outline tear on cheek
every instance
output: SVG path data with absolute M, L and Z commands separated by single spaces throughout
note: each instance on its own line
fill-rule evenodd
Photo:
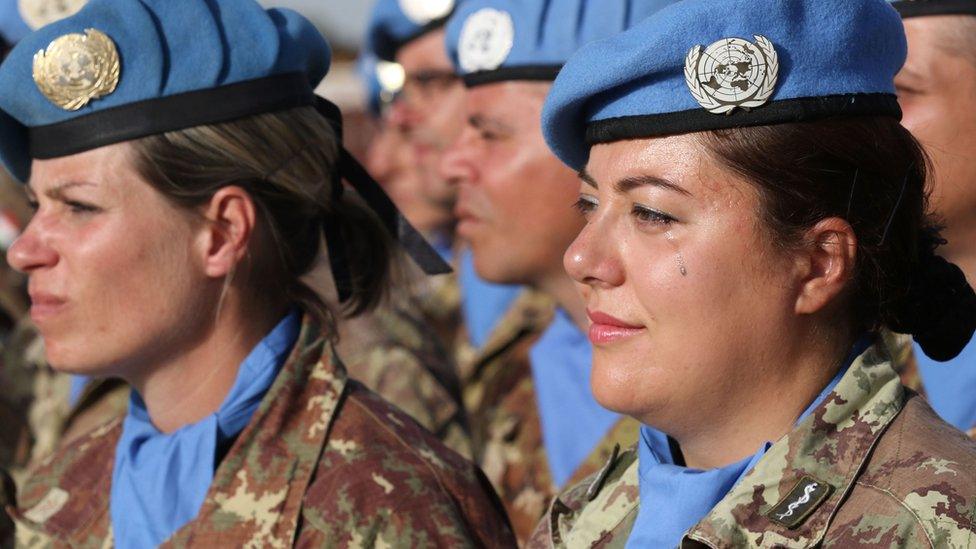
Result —
M 687 268 L 673 233 L 669 231 L 664 235 L 674 250 L 675 254 L 675 260 L 679 271 L 682 276 L 687 276 L 688 272 Z

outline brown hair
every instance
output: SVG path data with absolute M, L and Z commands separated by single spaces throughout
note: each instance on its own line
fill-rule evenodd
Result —
M 333 315 L 321 297 L 300 279 L 313 268 L 323 245 L 323 223 L 327 216 L 336 222 L 347 253 L 352 292 L 347 307 L 353 315 L 374 307 L 382 298 L 388 283 L 393 243 L 378 218 L 350 193 L 343 193 L 340 202 L 335 200 L 334 185 L 342 184 L 335 175 L 339 148 L 335 132 L 326 120 L 310 106 L 280 112 L 257 115 L 226 123 L 207 125 L 147 137 L 134 141 L 136 168 L 147 181 L 173 203 L 189 210 L 205 205 L 220 188 L 233 185 L 242 187 L 250 194 L 258 210 L 258 229 L 243 273 L 260 296 L 286 297 L 322 322 L 333 323 Z
M 853 228 L 858 240 L 857 261 L 849 292 L 854 322 L 861 329 L 875 329 L 902 325 L 921 263 L 926 259 L 926 247 L 934 249 L 938 231 L 926 217 L 927 197 L 925 188 L 927 160 L 919 144 L 896 120 L 888 117 L 856 117 L 813 122 L 742 128 L 702 133 L 700 138 L 713 157 L 726 167 L 753 184 L 759 192 L 762 206 L 761 216 L 776 242 L 788 249 L 799 245 L 806 230 L 822 219 L 833 217 L 845 219 Z

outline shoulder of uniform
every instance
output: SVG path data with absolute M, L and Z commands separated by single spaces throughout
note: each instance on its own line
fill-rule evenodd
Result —
M 384 481 L 370 478 L 388 476 L 391 483 L 394 477 L 408 483 L 419 480 L 448 492 L 476 483 L 475 469 L 472 465 L 447 447 L 409 416 L 357 382 L 350 379 L 341 409 L 332 426 L 319 468 L 330 476 L 333 472 L 354 473 L 348 480 L 362 479 L 386 486 Z
M 364 546 L 385 540 L 395 546 L 417 546 L 428 545 L 461 546 L 476 538 L 486 545 L 508 541 L 510 534 L 486 480 L 473 465 L 448 448 L 404 413 L 387 403 L 357 382 L 350 380 L 342 405 L 333 424 L 313 482 L 303 502 L 303 515 L 310 527 L 323 534 L 328 542 L 362 535 Z
M 884 494 L 893 504 L 908 510 L 935 546 L 964 546 L 976 536 L 976 521 L 973 516 L 976 505 L 976 442 L 940 419 L 923 398 L 911 393 L 902 411 L 892 423 L 874 451 L 863 473 L 858 479 L 858 485 Z

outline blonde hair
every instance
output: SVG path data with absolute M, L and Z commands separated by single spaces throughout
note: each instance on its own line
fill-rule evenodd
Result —
M 325 219 L 332 220 L 339 233 L 328 237 L 342 239 L 352 286 L 347 313 L 357 314 L 371 309 L 383 299 L 389 279 L 392 260 L 392 240 L 377 217 L 349 192 L 338 194 L 333 186 L 342 184 L 336 175 L 339 146 L 335 132 L 326 119 L 310 106 L 252 116 L 231 122 L 202 126 L 146 137 L 133 142 L 136 168 L 149 183 L 177 206 L 194 209 L 206 204 L 219 189 L 233 185 L 242 187 L 250 194 L 258 210 L 258 237 L 250 249 L 246 275 L 258 294 L 287 298 L 321 321 L 332 325 L 335 316 L 320 296 L 300 279 L 313 268 L 322 246 Z

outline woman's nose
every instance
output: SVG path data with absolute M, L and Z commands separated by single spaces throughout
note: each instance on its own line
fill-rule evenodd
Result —
M 578 283 L 593 286 L 612 287 L 621 285 L 625 278 L 623 268 L 616 251 L 617 249 L 609 231 L 595 223 L 588 223 L 569 247 L 564 255 L 564 267 L 570 276 Z
M 7 260 L 11 267 L 20 272 L 28 275 L 37 270 L 54 266 L 58 260 L 58 255 L 53 249 L 45 243 L 34 220 L 25 229 L 23 233 L 16 239 L 7 251 Z

